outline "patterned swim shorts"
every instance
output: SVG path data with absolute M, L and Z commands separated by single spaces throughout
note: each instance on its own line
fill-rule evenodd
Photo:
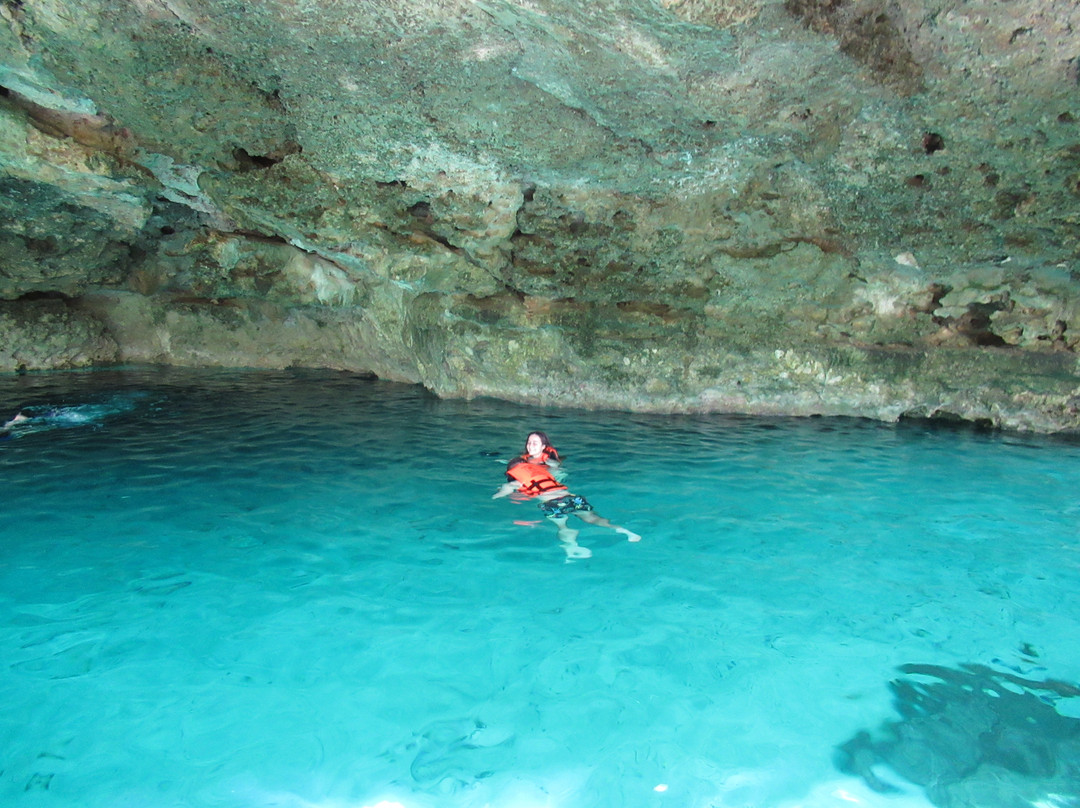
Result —
M 557 517 L 566 516 L 578 511 L 592 511 L 593 508 L 584 497 L 577 495 L 567 495 L 562 497 L 537 503 L 547 517 Z

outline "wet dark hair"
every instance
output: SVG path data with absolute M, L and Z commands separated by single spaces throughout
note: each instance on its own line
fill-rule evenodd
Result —
M 551 443 L 546 433 L 542 431 L 534 430 L 527 434 L 525 445 L 527 450 L 528 439 L 534 435 L 538 436 L 541 440 L 544 448 L 550 447 Z

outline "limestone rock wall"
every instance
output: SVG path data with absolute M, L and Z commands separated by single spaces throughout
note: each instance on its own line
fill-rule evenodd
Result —
M 376 0 L 247 3 L 236 0 L 7 0 L 0 13 L 0 370 L 140 361 L 199 365 L 343 367 L 425 385 L 445 396 L 495 395 L 516 400 L 641 410 L 853 414 L 882 418 L 943 413 L 1027 430 L 1075 429 L 1079 422 L 1077 259 L 1080 234 L 1080 113 L 1077 97 L 1080 9 L 1063 0 L 1013 2 L 754 0 Z

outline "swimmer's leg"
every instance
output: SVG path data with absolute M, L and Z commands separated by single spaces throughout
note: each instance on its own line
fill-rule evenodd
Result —
M 579 511 L 574 514 L 587 523 L 612 529 L 619 533 L 625 534 L 629 542 L 636 542 L 641 540 L 641 536 L 633 532 L 628 529 L 614 524 L 594 511 Z
M 568 559 L 583 558 L 589 558 L 592 554 L 590 550 L 580 546 L 577 542 L 578 531 L 567 526 L 567 517 L 565 516 L 549 516 L 548 518 L 558 526 L 558 537 L 566 554 Z

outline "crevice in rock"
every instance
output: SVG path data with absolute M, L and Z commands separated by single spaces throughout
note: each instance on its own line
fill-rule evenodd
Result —
M 63 292 L 56 290 L 37 290 L 24 293 L 16 298 L 14 302 L 28 302 L 48 300 L 69 302 L 74 299 L 71 296 Z
M 945 148 L 945 143 L 944 139 L 940 134 L 933 132 L 927 132 L 923 134 L 922 143 L 922 147 L 926 154 L 932 154 Z
M 994 431 L 998 429 L 990 418 L 970 418 L 946 409 L 937 409 L 915 408 L 899 414 L 898 421 L 902 423 L 914 423 L 939 429 L 966 431 Z
M 981 347 L 1012 347 L 999 335 L 993 331 L 991 316 L 995 312 L 1012 310 L 1013 304 L 1011 300 L 1005 299 L 1000 301 L 986 302 L 975 302 L 968 304 L 967 311 L 957 317 L 935 317 L 934 322 L 942 326 L 941 330 L 929 340 L 932 344 L 946 345 L 959 343 L 963 345 Z
M 252 154 L 242 147 L 233 148 L 232 156 L 236 163 L 235 170 L 241 173 L 257 170 L 264 170 L 280 163 L 288 156 L 292 154 L 298 154 L 302 152 L 302 147 L 294 141 L 286 141 L 281 147 L 274 152 L 262 155 Z
M 422 239 L 426 239 L 436 243 L 456 254 L 463 255 L 475 266 L 481 266 L 483 265 L 471 258 L 463 248 L 452 243 L 448 238 L 437 233 L 429 229 L 425 228 L 416 232 L 414 236 Z
M 24 243 L 28 251 L 45 255 L 57 252 L 59 248 L 58 242 L 54 236 L 50 236 L 43 238 L 39 238 L 27 236 L 23 236 Z
M 423 201 L 419 201 L 408 208 L 408 213 L 416 219 L 427 224 L 434 223 L 434 217 L 430 203 Z
M 267 234 L 259 232 L 247 230 L 234 230 L 222 235 L 231 236 L 235 236 L 250 241 L 268 244 L 283 244 L 297 247 L 291 241 L 279 235 L 273 234 Z M 303 250 L 306 252 L 313 252 L 309 250 Z M 297 249 L 303 249 L 298 247 Z
M 927 289 L 928 299 L 924 304 L 912 306 L 914 311 L 926 314 L 931 314 L 940 307 L 942 299 L 950 292 L 952 291 L 953 287 L 945 284 L 937 283 L 933 283 Z
M 281 162 L 281 158 L 276 158 L 259 155 L 252 155 L 245 148 L 238 147 L 233 150 L 232 155 L 238 166 L 238 171 L 243 172 L 268 168 Z

